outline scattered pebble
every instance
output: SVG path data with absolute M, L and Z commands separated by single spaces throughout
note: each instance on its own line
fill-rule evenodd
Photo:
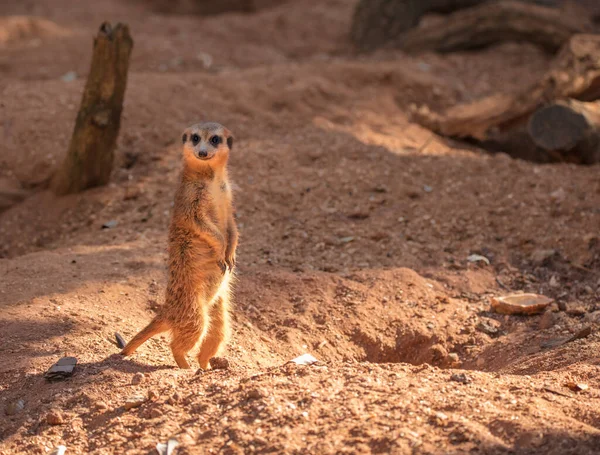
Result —
M 50 453 L 50 455 L 64 455 L 67 449 L 66 446 L 62 445 L 59 445 L 55 450 Z
M 542 316 L 539 323 L 539 329 L 542 330 L 548 329 L 555 325 L 555 319 L 556 318 L 553 312 L 549 310 L 547 310 Z
M 480 331 L 492 337 L 498 336 L 500 333 L 500 323 L 493 319 L 486 318 L 482 318 L 476 327 Z
M 70 71 L 61 76 L 61 80 L 65 82 L 71 82 L 77 79 L 78 76 L 76 72 L 74 71 Z
M 64 419 L 62 414 L 60 410 L 54 409 L 50 410 L 46 416 L 46 422 L 50 425 L 61 425 L 64 423 Z
M 540 313 L 549 305 L 553 302 L 553 299 L 542 295 L 528 293 L 524 294 L 516 294 L 494 298 L 491 298 L 491 306 L 494 311 L 501 314 L 518 315 L 528 315 Z
M 117 346 L 121 349 L 125 348 L 126 344 L 125 340 L 124 339 L 119 333 L 115 332 L 115 337 L 117 345 Z
M 246 397 L 247 399 L 252 400 L 257 399 L 264 398 L 268 395 L 266 391 L 264 389 L 258 388 L 253 388 L 247 392 Z
M 312 355 L 307 353 L 300 356 L 291 360 L 290 362 L 293 363 L 300 365 L 310 365 L 315 363 L 319 361 L 313 356 Z
M 150 418 L 157 418 L 162 416 L 163 414 L 162 410 L 157 407 L 152 409 L 151 408 L 149 415 Z
M 25 406 L 25 403 L 23 399 L 19 399 L 15 401 L 10 403 L 6 406 L 5 411 L 6 415 L 15 415 L 23 410 Z
M 143 373 L 139 372 L 135 374 L 132 379 L 131 382 L 132 385 L 136 385 L 140 384 L 144 381 L 145 377 Z
M 488 265 L 490 265 L 490 262 L 488 258 L 484 256 L 477 254 L 472 254 L 467 257 L 467 259 L 468 261 L 474 263 L 479 262 L 483 262 Z
M 225 370 L 229 369 L 230 365 L 228 360 L 226 358 L 220 357 L 214 357 L 209 360 L 210 365 L 213 370 Z
M 453 373 L 450 378 L 451 381 L 459 382 L 460 383 L 467 384 L 472 382 L 472 378 L 465 373 Z
M 142 395 L 136 395 L 129 397 L 124 404 L 124 408 L 127 410 L 141 406 L 146 400 L 147 402 L 147 398 Z
M 448 355 L 448 359 L 451 364 L 456 364 L 460 362 L 460 359 L 458 354 L 456 353 L 449 353 Z
M 542 249 L 538 250 L 535 250 L 531 255 L 531 259 L 533 263 L 537 264 L 541 264 L 550 258 L 554 256 L 557 252 L 556 250 L 552 249 Z
M 177 440 L 174 438 L 170 438 L 167 442 L 166 444 L 162 443 L 157 443 L 156 448 L 157 451 L 159 455 L 172 455 L 175 449 L 179 444 Z
M 104 410 L 108 409 L 108 405 L 103 401 L 97 401 L 94 405 L 94 407 L 98 410 Z
M 103 224 L 101 228 L 104 229 L 111 229 L 117 226 L 118 225 L 118 221 L 114 220 L 111 220 Z
M 74 357 L 63 357 L 50 368 L 45 374 L 45 378 L 49 381 L 56 381 L 63 380 L 71 376 L 77 363 L 77 359 Z
M 566 313 L 569 315 L 574 316 L 582 316 L 586 314 L 587 312 L 584 306 L 580 304 L 568 304 L 566 309 Z
M 566 384 L 568 388 L 576 392 L 579 392 L 584 391 L 589 389 L 589 385 L 582 383 L 576 383 L 571 381 Z

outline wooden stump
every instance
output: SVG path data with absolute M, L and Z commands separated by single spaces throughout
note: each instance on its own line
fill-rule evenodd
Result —
M 435 113 L 422 108 L 413 113 L 413 119 L 424 126 L 444 136 L 483 140 L 499 132 L 513 129 L 516 125 L 525 124 L 534 111 L 556 100 L 571 98 L 583 101 L 591 101 L 600 98 L 600 35 L 575 35 L 563 47 L 553 62 L 550 69 L 540 81 L 516 95 L 493 95 L 473 102 L 455 106 L 443 113 Z
M 511 155 L 539 162 L 568 161 L 589 164 L 600 160 L 596 148 L 596 134 L 600 120 L 599 110 L 597 103 L 583 103 L 600 99 L 600 35 L 575 35 L 563 47 L 553 62 L 550 69 L 540 81 L 516 95 L 494 95 L 465 104 L 455 106 L 442 113 L 431 112 L 425 106 L 414 110 L 412 117 L 414 121 L 444 136 L 471 140 L 486 149 L 510 151 Z
M 600 161 L 600 102 L 585 103 L 574 100 L 557 101 L 534 112 L 528 122 L 528 133 L 535 145 L 551 153 L 559 154 L 565 160 L 585 164 L 592 164 Z
M 108 183 L 112 168 L 116 143 L 119 131 L 129 64 L 129 59 L 133 44 L 127 25 L 117 24 L 114 28 L 108 23 L 103 23 L 94 42 L 91 67 L 84 91 L 80 108 L 67 155 L 61 167 L 51 181 L 51 187 L 55 193 L 60 195 L 79 192 L 88 188 Z

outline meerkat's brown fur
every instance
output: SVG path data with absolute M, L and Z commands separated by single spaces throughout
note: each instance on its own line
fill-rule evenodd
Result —
M 229 315 L 230 283 L 233 276 L 238 238 L 233 212 L 231 188 L 227 172 L 227 161 L 234 140 L 229 130 L 217 123 L 199 123 L 186 129 L 183 135 L 183 168 L 170 223 L 168 249 L 169 259 L 166 301 L 152 322 L 132 339 L 122 351 L 122 355 L 129 355 L 144 342 L 156 334 L 170 330 L 172 335 L 171 350 L 179 368 L 190 368 L 185 355 L 200 341 L 197 359 L 202 369 L 207 369 L 210 359 L 216 355 L 229 336 Z

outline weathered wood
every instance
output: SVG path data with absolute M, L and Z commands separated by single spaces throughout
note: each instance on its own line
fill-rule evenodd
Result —
M 263 9 L 272 7 L 289 0 L 149 0 L 154 9 L 162 13 L 175 14 L 215 15 L 232 12 L 247 13 L 253 13 Z
M 557 101 L 534 112 L 529 120 L 527 128 L 529 136 L 535 145 L 549 152 L 555 152 L 568 161 L 584 164 L 592 164 L 600 161 L 600 102 L 582 102 L 574 100 Z
M 359 0 L 354 13 L 351 29 L 351 39 L 356 47 L 363 50 L 371 50 L 385 45 L 398 46 L 402 41 L 402 35 L 410 29 L 418 25 L 421 18 L 428 13 L 441 13 L 445 14 L 486 3 L 491 0 Z M 562 3 L 562 0 L 520 0 L 529 3 L 536 3 L 548 6 L 555 6 Z
M 574 35 L 563 47 L 555 59 L 546 75 L 535 85 L 514 96 L 506 95 L 494 95 L 466 104 L 456 106 L 443 113 L 435 113 L 423 108 L 418 109 L 413 115 L 413 120 L 442 135 L 459 138 L 471 138 L 481 141 L 490 139 L 499 133 L 507 131 L 527 123 L 531 114 L 541 107 L 556 100 L 571 98 L 583 101 L 590 101 L 600 98 L 600 35 L 582 35 Z
M 526 41 L 538 45 L 550 53 L 555 53 L 574 34 L 590 30 L 591 26 L 582 18 L 568 15 L 557 9 L 515 1 L 506 0 L 497 2 L 486 3 L 452 13 L 442 20 L 420 26 L 404 33 L 398 40 L 398 47 L 410 53 L 430 51 L 445 52 L 474 49 L 505 41 Z
M 109 181 L 114 158 L 114 152 L 119 131 L 130 56 L 133 44 L 127 25 L 117 24 L 114 28 L 108 23 L 103 23 L 95 39 L 91 67 L 84 91 L 80 108 L 66 158 L 51 181 L 51 187 L 56 194 L 65 194 L 79 192 L 91 187 L 103 185 Z

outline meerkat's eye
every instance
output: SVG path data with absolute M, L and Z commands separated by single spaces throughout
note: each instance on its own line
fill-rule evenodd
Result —
M 221 140 L 220 136 L 215 136 L 217 135 L 210 137 L 210 141 L 213 146 L 217 146 L 221 141 Z
M 184 134 L 182 138 L 182 142 L 185 143 L 187 140 L 187 134 Z
M 197 134 L 193 134 L 191 137 L 191 139 L 194 145 L 197 145 L 199 143 L 200 139 L 199 135 Z

